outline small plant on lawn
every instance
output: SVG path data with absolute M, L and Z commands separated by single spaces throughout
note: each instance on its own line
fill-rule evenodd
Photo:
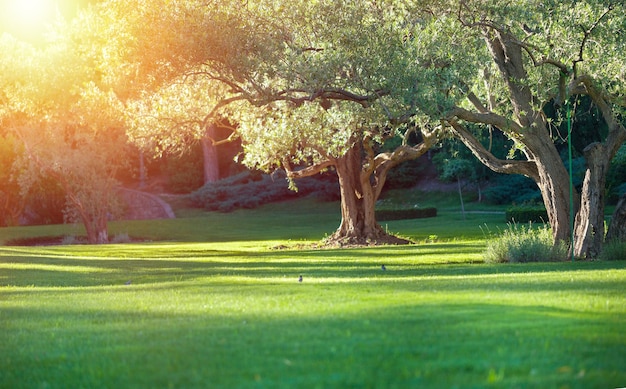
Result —
M 509 223 L 508 228 L 498 237 L 489 236 L 488 239 L 487 249 L 484 253 L 485 262 L 508 263 L 543 262 L 563 260 L 567 258 L 567 248 L 565 244 L 558 244 L 554 245 L 551 230 L 546 226 L 538 228 L 533 228 L 532 224 L 525 225 L 521 225 L 514 223 Z
M 600 260 L 626 260 L 626 242 L 611 242 L 605 244 L 598 258 Z
M 72 245 L 79 244 L 82 242 L 76 236 L 72 235 L 67 235 L 65 236 L 64 236 L 61 242 L 61 245 Z
M 118 233 L 120 234 L 116 234 L 111 240 L 111 243 L 118 244 L 124 243 L 128 243 L 132 242 L 132 240 L 129 235 L 128 233 Z

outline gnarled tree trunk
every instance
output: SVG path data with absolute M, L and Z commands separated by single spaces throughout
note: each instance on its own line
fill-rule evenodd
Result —
M 619 201 L 613 214 L 609 226 L 606 237 L 606 242 L 626 242 L 626 193 L 621 196 Z
M 370 176 L 362 171 L 362 145 L 357 141 L 354 146 L 343 156 L 335 160 L 335 166 L 338 176 L 341 194 L 341 212 L 342 218 L 340 226 L 329 239 L 329 244 L 349 245 L 388 244 L 395 244 L 408 243 L 407 241 L 387 234 L 375 220 L 375 204 L 377 196 L 370 182 Z
M 582 258 L 594 258 L 600 253 L 604 239 L 604 204 L 606 177 L 610 162 L 608 154 L 604 146 L 600 143 L 593 143 L 585 148 L 584 153 L 587 164 L 587 169 L 585 173 L 581 195 L 580 209 L 576 217 L 574 239 L 574 256 Z

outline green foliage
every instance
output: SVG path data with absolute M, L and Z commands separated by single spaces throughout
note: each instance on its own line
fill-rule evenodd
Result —
M 394 189 L 400 189 L 413 187 L 416 183 L 424 169 L 423 165 L 419 164 L 416 160 L 410 160 L 402 163 L 389 171 L 387 177 L 385 185 L 385 190 Z
M 394 210 L 376 210 L 376 219 L 379 221 L 399 220 L 412 219 L 431 218 L 437 216 L 437 208 L 430 208 L 418 209 L 412 208 L 414 209 Z
M 533 228 L 531 224 L 526 225 L 514 223 L 509 223 L 508 229 L 504 230 L 501 235 L 497 236 L 490 234 L 486 249 L 484 253 L 484 261 L 492 263 L 518 263 L 537 262 L 560 261 L 567 258 L 567 248 L 564 243 L 554 244 L 551 230 L 546 226 L 539 228 Z
M 544 223 L 548 222 L 548 216 L 545 207 L 541 206 L 520 205 L 507 208 L 505 215 L 505 218 L 508 223 L 527 223 L 531 222 Z
M 188 193 L 198 189 L 204 184 L 202 152 L 200 145 L 196 143 L 196 145 L 189 148 L 186 152 L 179 154 L 167 154 L 165 157 L 165 165 L 163 170 L 167 177 L 167 189 L 172 193 Z
M 486 202 L 490 204 L 495 204 L 497 205 L 533 203 L 541 202 L 541 194 L 535 182 L 525 176 L 512 174 L 508 175 L 499 174 L 492 178 L 488 187 L 484 190 L 483 194 Z
M 599 260 L 611 261 L 616 260 L 626 260 L 626 242 L 621 242 L 609 242 L 604 244 L 601 252 L 598 257 Z
M 471 161 L 466 159 L 452 159 L 444 162 L 442 171 L 440 177 L 444 181 L 454 181 L 462 179 L 468 179 L 472 181 L 475 180 L 475 172 L 474 167 Z
M 30 224 L 59 224 L 64 222 L 64 210 L 66 207 L 66 195 L 63 190 L 55 180 L 50 178 L 42 177 L 32 186 L 30 191 L 26 197 L 26 221 Z

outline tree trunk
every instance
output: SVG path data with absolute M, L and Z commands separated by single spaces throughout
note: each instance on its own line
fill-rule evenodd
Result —
M 362 174 L 362 149 L 361 144 L 357 142 L 344 156 L 335 160 L 335 167 L 338 175 L 341 197 L 341 225 L 329 239 L 329 243 L 341 245 L 399 244 L 409 243 L 408 241 L 388 235 L 375 220 L 375 207 L 376 197 L 368 176 L 366 180 Z
M 626 242 L 626 192 L 620 198 L 611 219 L 608 230 L 606 238 L 606 242 Z
M 90 244 L 105 244 L 109 242 L 108 233 L 108 229 L 106 217 L 99 217 L 92 220 L 83 220 L 86 230 L 87 235 L 87 239 Z
M 536 182 L 539 187 L 548 216 L 548 220 L 552 229 L 553 237 L 555 242 L 570 242 L 571 238 L 570 211 L 569 176 L 559 158 L 558 165 L 553 165 L 549 167 L 549 161 L 542 160 L 538 165 L 540 179 Z M 576 202 L 577 195 L 574 196 Z
M 203 155 L 204 181 L 205 184 L 219 180 L 219 169 L 217 148 L 214 144 L 215 134 L 215 125 L 211 124 L 206 129 L 205 136 L 201 140 Z
M 460 176 L 457 176 L 457 181 L 458 191 L 460 199 L 461 209 L 462 215 L 464 220 L 466 219 L 466 215 L 465 210 L 464 203 L 462 195 L 462 191 L 461 182 Z
M 145 158 L 143 150 L 140 150 L 139 153 L 139 184 L 139 188 L 141 189 L 145 188 L 146 183 L 147 173 L 145 163 Z
M 601 143 L 593 143 L 585 148 L 584 153 L 587 164 L 581 195 L 580 209 L 576 217 L 574 240 L 574 256 L 582 258 L 595 258 L 600 253 L 604 239 L 604 203 L 606 176 L 610 162 L 607 151 Z

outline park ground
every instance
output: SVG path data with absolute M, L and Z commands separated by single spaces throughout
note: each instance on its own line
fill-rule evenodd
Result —
M 0 255 L 0 388 L 114 387 L 241 388 L 299 387 L 304 388 L 441 388 L 609 388 L 626 386 L 626 296 L 626 261 L 593 261 L 517 264 L 485 264 L 482 255 L 486 242 L 507 226 L 501 213 L 478 213 L 471 203 L 464 218 L 452 204 L 434 204 L 441 210 L 436 218 L 387 222 L 383 227 L 417 242 L 413 245 L 321 250 L 315 244 L 338 225 L 338 209 L 335 203 L 321 204 L 308 199 L 226 214 L 179 211 L 186 217 L 161 221 L 114 222 L 111 232 L 143 237 L 144 242 L 98 246 L 1 246 Z M 1 238 L 81 233 L 74 226 L 46 226 L 3 229 Z

